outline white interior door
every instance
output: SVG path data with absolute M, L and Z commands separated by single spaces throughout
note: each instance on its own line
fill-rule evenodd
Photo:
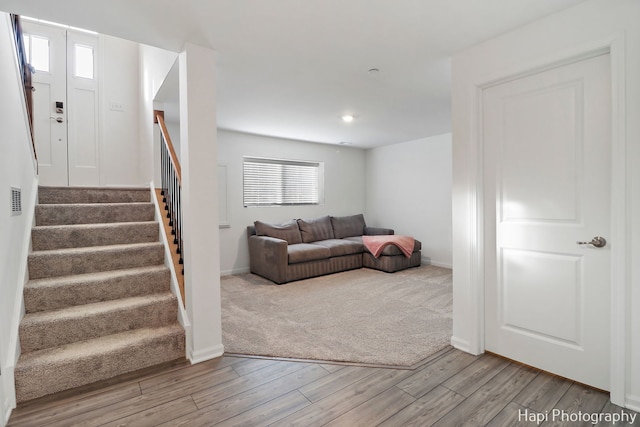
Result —
M 38 160 L 40 185 L 52 186 L 99 186 L 99 115 L 97 63 L 97 39 L 95 35 L 71 30 L 66 28 L 25 21 L 23 25 L 28 59 L 36 71 L 33 75 L 34 132 L 34 138 Z
M 601 389 L 609 390 L 610 314 L 610 241 L 603 247 L 578 243 L 592 240 L 596 235 L 609 239 L 610 221 L 611 84 L 609 55 L 601 55 L 487 88 L 483 93 L 485 256 L 485 344 L 486 350 Z

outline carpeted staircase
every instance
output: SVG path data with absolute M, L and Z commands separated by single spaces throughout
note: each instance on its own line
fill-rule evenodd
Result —
M 170 272 L 164 265 L 164 249 L 159 240 L 159 225 L 154 220 L 154 205 L 150 201 L 150 189 L 117 189 L 40 187 L 39 203 L 36 207 L 36 225 L 32 231 L 32 251 L 28 258 L 29 280 L 24 291 L 26 314 L 20 324 L 21 355 L 15 370 L 16 394 L 19 402 L 102 380 L 164 362 L 185 357 L 184 330 L 177 321 L 178 302 L 170 290 Z

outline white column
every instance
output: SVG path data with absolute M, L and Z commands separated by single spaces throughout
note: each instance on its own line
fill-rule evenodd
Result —
M 180 91 L 180 126 L 182 182 L 182 198 L 186 307 L 191 326 L 187 333 L 187 355 L 193 364 L 221 356 L 223 352 L 221 322 L 220 279 L 218 213 L 217 178 L 217 134 L 215 100 L 215 67 L 213 50 L 187 43 L 179 57 Z

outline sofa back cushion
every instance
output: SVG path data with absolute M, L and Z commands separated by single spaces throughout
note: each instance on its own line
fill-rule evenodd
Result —
M 271 224 L 259 221 L 254 222 L 257 236 L 266 236 L 286 240 L 290 244 L 298 244 L 303 242 L 301 236 L 298 224 L 295 220 L 289 222 L 281 225 Z
M 339 239 L 347 237 L 362 236 L 366 225 L 363 214 L 359 214 L 355 215 L 338 217 L 331 217 L 331 222 L 335 238 Z
M 333 227 L 332 229 L 331 221 L 329 216 L 319 217 L 321 218 L 309 219 L 297 219 L 303 243 L 309 243 L 321 240 L 332 239 L 334 238 Z

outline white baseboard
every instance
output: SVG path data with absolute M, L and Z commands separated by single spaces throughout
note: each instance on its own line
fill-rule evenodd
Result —
M 457 349 L 467 353 L 474 354 L 474 353 L 470 351 L 470 345 L 469 341 L 460 339 L 454 336 L 453 335 L 450 342 L 453 347 Z
M 221 343 L 220 345 L 213 346 L 205 349 L 196 351 L 190 350 L 188 358 L 192 364 L 194 364 L 221 357 L 224 353 L 224 347 Z
M 4 368 L 0 377 L 0 386 L 2 389 L 0 395 L 4 397 L 0 403 L 0 413 L 2 416 L 0 423 L 3 426 L 7 424 L 13 409 L 16 407 L 14 377 L 14 366 Z
M 625 397 L 625 408 L 638 412 L 640 412 L 640 396 L 636 395 L 627 394 Z
M 439 267 L 450 269 L 452 269 L 452 265 L 450 264 L 440 262 L 431 260 L 430 264 L 434 266 Z
M 242 268 L 238 268 L 229 270 L 225 270 L 221 271 L 220 276 L 227 276 L 241 274 L 247 273 L 251 272 L 249 267 L 244 267 Z
M 430 259 L 432 258 L 427 257 L 423 257 L 422 256 L 421 261 L 423 265 L 433 265 L 433 266 L 445 268 L 452 269 L 452 265 L 450 263 L 446 263 L 435 260 Z

